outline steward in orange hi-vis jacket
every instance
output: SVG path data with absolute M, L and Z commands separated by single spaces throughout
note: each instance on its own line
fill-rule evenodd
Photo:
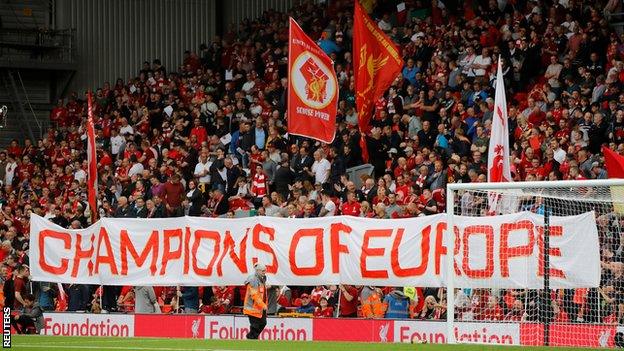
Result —
M 265 301 L 265 293 L 266 288 L 265 284 L 266 278 L 266 269 L 265 265 L 259 263 L 255 265 L 255 273 L 249 276 L 245 281 L 246 291 L 244 302 L 243 313 L 249 317 L 250 329 L 247 335 L 246 334 L 247 339 L 257 339 L 267 324 L 267 319 L 266 315 L 267 305 Z

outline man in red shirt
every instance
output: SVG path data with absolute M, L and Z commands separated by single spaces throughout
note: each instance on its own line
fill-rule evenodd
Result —
M 541 166 L 540 159 L 536 157 L 534 157 L 531 161 L 531 165 L 525 168 L 525 172 L 526 176 L 532 175 L 538 180 L 543 180 L 547 174 L 545 174 L 545 172 L 544 167 Z
M 53 108 L 50 114 L 50 120 L 53 125 L 67 125 L 68 114 L 68 110 L 64 107 L 62 99 L 59 99 L 56 106 Z
M 175 217 L 183 215 L 181 204 L 184 193 L 184 188 L 180 181 L 180 176 L 177 174 L 173 174 L 168 182 L 164 185 L 164 202 L 165 202 L 167 211 L 169 215 Z
M 348 285 L 340 285 L 339 289 L 340 289 L 340 317 L 357 317 L 358 295 L 358 291 L 355 287 Z
M 341 209 L 341 213 L 344 215 L 356 216 L 357 217 L 359 216 L 361 211 L 361 207 L 360 203 L 356 200 L 355 193 L 351 191 L 350 190 L 347 194 L 347 202 L 343 203 Z
M 22 164 L 17 167 L 17 171 L 16 172 L 19 178 L 20 182 L 28 179 L 31 177 L 35 170 L 35 166 L 34 164 L 30 162 L 30 158 L 28 156 L 24 156 Z
M 201 122 L 199 118 L 195 118 L 193 124 L 194 122 L 194 126 L 191 131 L 189 137 L 193 135 L 196 135 L 197 139 L 197 143 L 201 146 L 204 141 L 208 141 L 208 135 L 206 130 L 201 124 Z
M 229 312 L 231 305 L 234 300 L 234 286 L 217 286 L 213 287 L 212 286 L 213 294 L 212 300 L 204 304 L 202 308 L 202 313 L 213 314 L 223 314 Z M 208 289 L 209 287 L 205 287 Z
M 25 303 L 24 301 L 24 297 L 28 290 L 29 267 L 26 265 L 22 265 L 17 268 L 17 273 L 14 279 L 14 290 L 15 294 L 14 309 L 19 309 L 23 307 Z

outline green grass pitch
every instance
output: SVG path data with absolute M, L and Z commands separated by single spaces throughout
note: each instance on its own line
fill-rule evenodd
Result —
M 461 345 L 429 345 L 365 343 L 321 342 L 267 341 L 233 341 L 211 340 L 183 339 L 133 338 L 81 337 L 23 336 L 13 335 L 11 349 L 27 351 L 86 351 L 103 350 L 172 351 L 184 350 L 221 351 L 232 350 L 261 351 L 284 351 L 288 350 L 301 351 L 315 350 L 330 351 L 371 351 L 375 350 L 392 351 L 414 350 L 423 351 L 493 351 L 497 350 L 510 351 L 558 351 L 589 350 L 578 348 L 519 347 L 503 346 Z

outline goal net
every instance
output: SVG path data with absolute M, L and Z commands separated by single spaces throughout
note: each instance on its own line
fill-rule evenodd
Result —
M 468 343 L 499 343 L 532 345 L 613 347 L 624 315 L 624 235 L 624 180 L 589 180 L 583 181 L 527 182 L 523 183 L 449 184 L 447 191 L 448 226 L 456 229 L 453 243 L 447 236 L 447 248 L 455 253 L 454 261 L 448 260 L 447 271 L 455 270 L 455 274 L 447 276 L 446 304 L 447 320 L 447 342 Z M 487 246 L 486 255 L 470 255 L 471 247 Z M 493 218 L 483 218 L 498 215 L 497 225 L 491 226 Z

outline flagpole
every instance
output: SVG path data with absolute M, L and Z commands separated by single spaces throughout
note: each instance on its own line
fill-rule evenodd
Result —
M 337 304 L 336 317 L 337 318 L 341 317 L 340 316 L 340 309 L 341 303 L 340 303 L 342 292 L 341 285 L 338 285 L 338 290 L 339 292 Z
M 87 151 L 88 171 L 87 186 L 89 207 L 91 211 L 91 224 L 93 224 L 97 221 L 98 215 L 97 203 L 98 199 L 97 170 L 97 161 L 96 138 L 94 127 L 93 100 L 92 92 L 90 89 L 87 94 L 88 115 L 87 116 Z M 99 299 L 100 309 L 103 309 L 102 300 L 103 300 L 104 286 L 100 284 L 100 290 Z

